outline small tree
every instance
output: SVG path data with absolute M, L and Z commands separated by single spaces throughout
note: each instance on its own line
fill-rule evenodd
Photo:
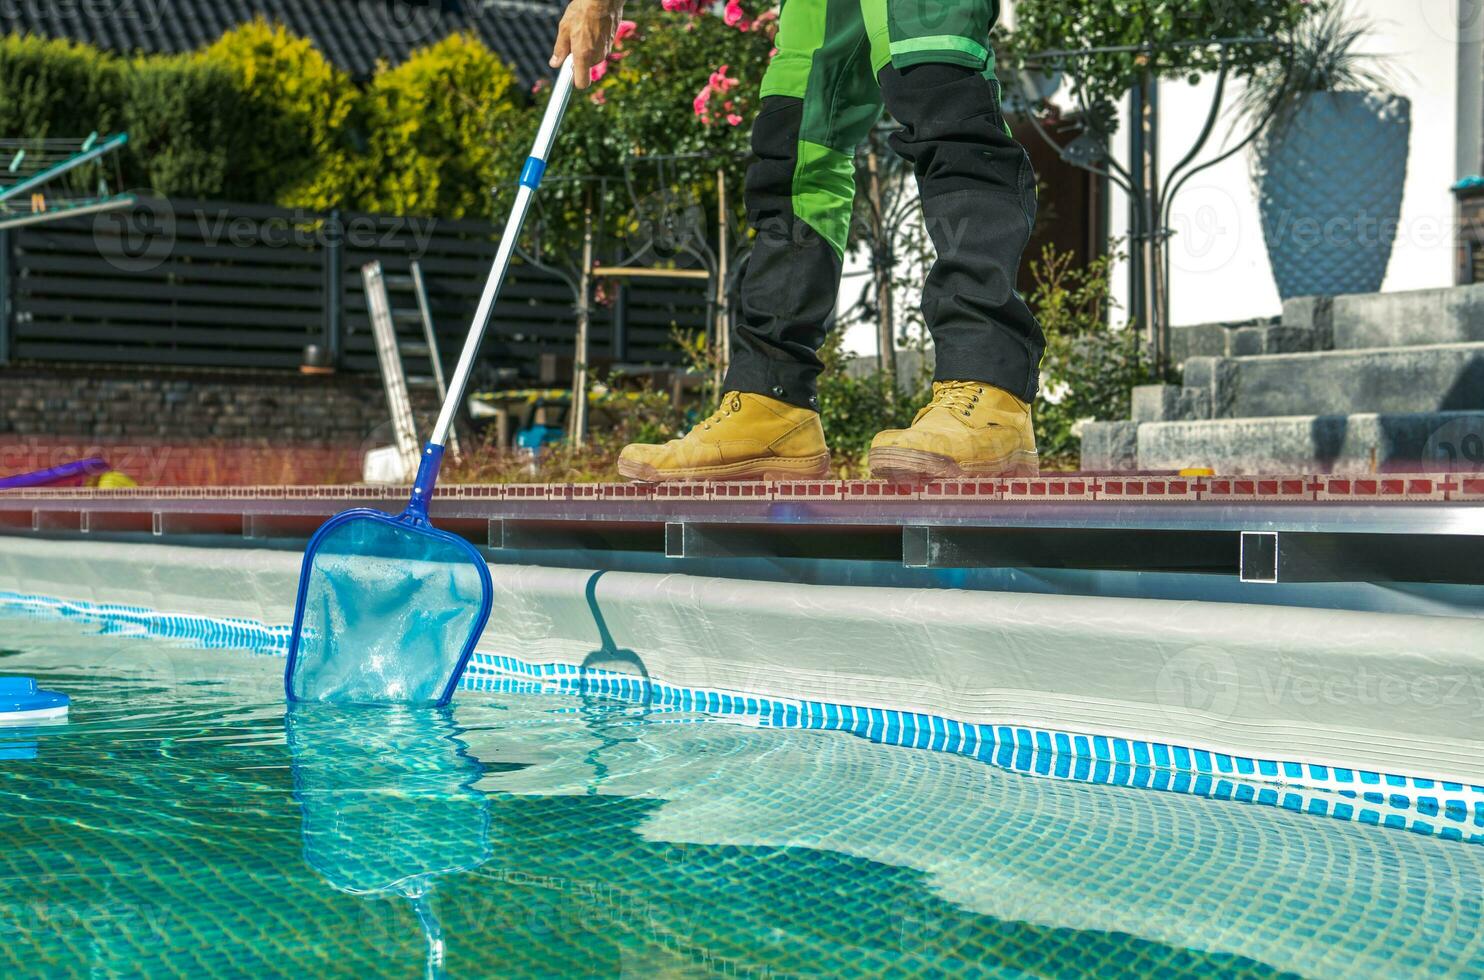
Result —
M 1073 84 L 1089 105 L 1115 102 L 1147 77 L 1196 79 L 1199 75 L 1225 66 L 1237 77 L 1245 76 L 1274 60 L 1272 45 L 1254 44 L 1223 47 L 1214 42 L 1238 39 L 1277 39 L 1320 4 L 1306 0 L 1120 0 L 1019 0 L 1015 8 L 1015 26 L 1004 47 L 1014 62 L 1050 52 L 1094 52 L 1077 56 Z
M 341 204 L 349 152 L 344 136 L 359 94 L 348 75 L 330 63 L 310 41 L 260 17 L 230 30 L 198 54 L 195 59 L 205 73 L 224 71 L 236 81 L 250 114 L 239 137 L 231 141 L 233 182 L 244 190 L 246 200 L 272 200 L 289 207 L 327 208 Z
M 357 200 L 362 208 L 394 214 L 433 214 L 454 218 L 492 218 L 496 212 L 490 201 L 490 188 L 510 182 L 523 103 L 512 70 L 473 35 L 457 34 L 416 52 L 399 67 L 378 71 L 364 100 L 368 147 L 361 161 Z

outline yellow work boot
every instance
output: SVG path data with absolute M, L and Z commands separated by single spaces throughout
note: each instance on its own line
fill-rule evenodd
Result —
M 623 477 L 644 483 L 691 480 L 816 479 L 829 474 L 829 455 L 818 413 L 758 394 L 733 392 L 726 394 L 716 414 L 693 428 L 685 437 L 661 445 L 631 444 L 622 449 L 616 468 Z
M 969 381 L 934 381 L 932 401 L 917 414 L 910 429 L 881 431 L 873 440 L 869 454 L 870 471 L 874 477 L 901 482 L 948 478 L 991 476 L 1037 476 L 1039 465 L 1029 405 L 1005 391 L 985 383 Z

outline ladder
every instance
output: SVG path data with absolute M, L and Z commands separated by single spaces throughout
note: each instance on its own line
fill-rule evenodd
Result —
M 412 261 L 409 275 L 386 274 L 379 260 L 362 266 L 362 275 L 378 360 L 392 417 L 396 446 L 410 479 L 419 464 L 421 452 L 411 405 L 410 386 L 431 386 L 435 387 L 440 404 L 446 398 L 447 390 L 424 280 L 418 262 Z M 419 322 L 423 337 L 421 341 L 401 338 L 397 333 L 398 324 Z M 423 362 L 428 374 L 407 374 L 408 359 Z M 456 433 L 449 432 L 448 447 L 456 460 L 461 454 Z M 410 293 L 413 306 L 394 305 L 393 290 L 403 299 Z

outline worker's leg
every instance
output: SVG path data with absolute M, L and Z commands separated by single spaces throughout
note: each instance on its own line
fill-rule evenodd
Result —
M 748 214 L 757 236 L 741 288 L 741 301 L 726 388 L 763 394 L 803 407 L 815 407 L 815 380 L 821 368 L 817 353 L 835 308 L 854 195 L 854 151 L 881 113 L 880 93 L 874 78 L 869 40 L 859 0 L 787 0 L 782 11 L 775 55 L 762 86 L 762 108 L 753 127 L 753 147 L 758 158 L 749 171 L 746 190 Z
M 1039 362 L 1045 343 L 1040 327 L 1014 286 L 1035 214 L 1034 176 L 1026 152 L 1004 129 L 995 84 L 978 71 L 961 65 L 926 63 L 900 69 L 888 65 L 880 76 L 888 107 L 904 128 L 892 137 L 892 147 L 912 164 L 918 177 L 925 221 L 938 253 L 924 286 L 923 310 L 939 358 L 938 380 L 980 380 L 1029 401 L 1036 395 Z
M 912 164 L 918 179 L 925 224 L 938 252 L 922 292 L 924 318 L 933 338 L 937 363 L 934 399 L 911 429 L 882 433 L 873 444 L 872 468 L 878 475 L 898 477 L 969 475 L 1035 471 L 1036 461 L 1029 406 L 1035 396 L 1045 337 L 1014 285 L 1037 209 L 1033 171 L 1024 149 L 1010 136 L 1002 115 L 987 34 L 996 12 L 993 0 L 955 0 L 930 6 L 913 0 L 862 0 L 885 5 L 891 59 L 878 74 L 887 109 L 903 127 L 892 139 L 893 148 Z
M 834 311 L 854 194 L 853 151 L 880 114 L 881 104 L 858 0 L 788 0 L 781 13 L 776 54 L 762 84 L 762 107 L 752 129 L 757 160 L 748 171 L 745 201 L 757 236 L 741 287 L 741 301 L 722 407 L 684 438 L 659 446 L 627 446 L 619 459 L 620 474 L 640 481 L 822 476 L 830 461 L 817 411 L 815 381 L 821 367 L 817 354 Z

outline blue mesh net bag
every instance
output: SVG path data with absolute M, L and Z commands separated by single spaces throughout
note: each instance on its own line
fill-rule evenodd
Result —
M 398 517 L 364 510 L 343 512 L 320 529 L 306 555 L 287 680 L 288 700 L 351 703 L 447 703 L 490 613 L 492 590 L 487 566 L 473 545 L 406 512 Z
M 487 565 L 472 544 L 429 523 L 428 511 L 448 436 L 525 219 L 545 169 L 547 156 L 572 91 L 572 64 L 570 56 L 560 71 L 533 146 L 520 175 L 515 201 L 430 439 L 425 447 L 407 508 L 398 516 L 362 508 L 333 516 L 309 541 L 302 566 L 285 680 L 289 702 L 446 704 L 489 617 L 493 593 Z

